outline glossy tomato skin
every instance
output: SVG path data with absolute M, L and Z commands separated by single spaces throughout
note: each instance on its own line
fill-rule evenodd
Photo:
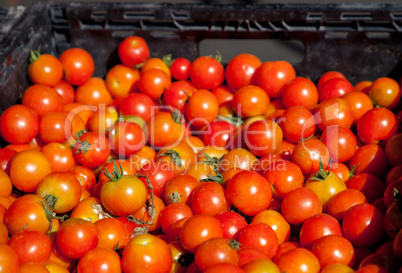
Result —
M 375 108 L 368 111 L 361 117 L 357 123 L 357 133 L 359 137 L 364 143 L 369 144 L 375 144 L 381 140 L 387 140 L 397 133 L 398 129 L 398 123 L 395 114 L 386 108 Z
M 346 78 L 343 74 L 338 71 L 329 71 L 321 75 L 321 76 L 318 81 L 317 86 L 319 89 L 328 81 L 334 78 L 337 78 L 346 79 Z
M 59 60 L 54 56 L 50 54 L 35 54 L 35 52 L 31 51 L 31 61 L 27 68 L 27 72 L 28 76 L 32 83 L 37 84 L 42 84 L 51 87 L 55 85 L 62 79 L 63 75 L 63 69 L 61 64 Z
M 386 107 L 384 108 L 392 109 L 396 107 L 399 103 L 401 98 L 401 94 L 400 85 L 393 79 L 387 77 L 383 77 L 375 80 L 370 87 L 369 94 L 372 99 L 374 103 L 381 107 Z
M 149 119 L 146 124 L 147 128 L 147 139 L 150 144 L 154 147 L 159 148 L 165 147 L 170 145 L 172 146 L 178 143 L 183 139 L 185 134 L 185 129 L 184 118 L 180 113 L 177 117 L 176 113 L 166 112 L 158 112 Z
M 353 113 L 354 119 L 353 123 L 356 124 L 363 114 L 364 114 L 368 111 L 373 108 L 373 104 L 369 96 L 366 94 L 362 92 L 353 91 L 353 92 L 346 93 L 342 98 L 347 101 Z
M 85 253 L 92 249 L 96 247 L 98 243 L 98 234 L 95 226 L 92 222 L 79 218 L 69 218 L 61 224 L 56 236 L 56 240 L 57 246 L 61 253 L 67 257 L 74 259 L 78 259 L 82 257 Z
M 187 102 L 186 117 L 189 123 L 196 126 L 203 126 L 207 125 L 213 121 L 217 117 L 219 110 L 219 104 L 218 100 L 214 94 L 206 89 L 200 89 L 193 94 Z
M 251 223 L 260 223 L 258 222 L 264 223 L 271 227 L 277 236 L 278 240 L 278 245 L 280 245 L 289 240 L 291 228 L 289 223 L 285 220 L 281 213 L 272 209 L 268 209 L 260 212 L 254 217 L 253 218 Z
M 183 113 L 185 113 L 186 109 L 186 103 L 191 96 L 192 96 L 195 91 L 195 88 L 188 81 L 184 80 L 180 80 L 180 81 L 173 82 L 168 88 L 164 90 L 162 98 L 163 98 L 164 105 L 173 107 L 174 110 L 177 109 L 181 111 Z
M 302 139 L 309 138 L 313 136 L 316 130 L 315 120 L 313 114 L 309 110 L 302 106 L 294 106 L 285 110 L 278 122 L 281 127 L 285 139 L 292 143 L 296 144 Z
M 222 65 L 219 61 L 212 57 L 208 56 L 202 56 L 195 59 L 191 64 L 189 70 L 190 78 L 193 84 L 199 89 L 204 89 L 211 90 L 219 86 L 223 83 L 225 74 L 224 69 Z
M 171 203 L 161 210 L 159 215 L 159 219 L 162 230 L 165 234 L 169 234 L 170 229 L 172 225 L 173 224 L 177 221 L 184 218 L 193 216 L 193 213 L 190 207 L 184 203 L 178 202 L 173 202 L 175 203 Z
M 51 165 L 52 172 L 53 171 L 68 171 L 76 165 L 75 158 L 71 149 L 60 143 L 54 142 L 52 142 L 45 145 L 41 148 L 41 152 L 47 157 Z
M 385 155 L 389 164 L 393 167 L 400 165 L 402 165 L 402 156 L 399 149 L 402 147 L 402 133 L 398 133 L 391 137 L 386 143 L 384 150 Z
M 0 148 L 0 169 L 2 169 L 4 171 L 9 175 L 10 173 L 10 169 L 11 161 L 14 156 L 17 152 L 15 150 L 7 148 Z
M 123 249 L 126 245 L 130 238 L 131 234 L 123 223 L 117 219 L 113 218 L 103 218 L 98 220 L 94 223 L 98 233 L 98 241 L 97 248 L 105 248 L 111 250 L 119 249 Z
M 149 96 L 154 100 L 157 100 L 163 93 L 165 89 L 168 89 L 171 84 L 171 80 L 170 76 L 162 70 L 157 68 L 153 68 L 145 71 L 141 70 L 141 76 L 138 82 L 138 88 L 140 92 Z
M 92 132 L 88 132 L 81 135 L 74 148 L 74 151 L 77 161 L 82 165 L 89 168 L 93 168 L 98 167 L 105 163 L 109 157 L 110 153 L 110 144 L 107 138 L 103 135 L 98 133 Z
M 316 110 L 316 114 L 315 114 L 317 126 L 323 131 L 329 126 L 335 125 L 339 125 L 349 129 L 353 123 L 354 119 L 353 112 L 347 101 L 339 97 L 331 98 L 326 100 L 321 103 Z
M 25 144 L 32 140 L 38 133 L 39 129 L 39 119 L 36 113 L 30 108 L 26 106 L 17 104 L 12 106 L 8 108 L 1 114 L 0 119 L 0 135 L 6 142 L 16 144 Z
M 127 95 L 132 92 L 136 91 L 138 87 L 138 82 L 140 78 L 140 74 L 138 69 L 128 67 L 124 65 L 117 64 L 108 71 L 105 78 L 105 83 L 108 90 L 113 98 L 119 97 Z
M 380 210 L 374 206 L 365 202 L 364 204 L 358 204 L 350 208 L 345 214 L 343 218 L 342 225 L 344 236 L 356 247 L 369 247 L 374 245 L 380 242 L 385 232 L 383 222 L 384 217 Z
M 77 273 L 92 273 L 105 271 L 111 273 L 118 273 L 122 272 L 121 260 L 118 254 L 113 250 L 98 247 L 91 250 L 84 254 L 79 261 L 77 267 Z
M 16 253 L 11 247 L 6 244 L 0 244 L 0 255 L 2 258 L 0 261 L 0 273 L 18 272 L 19 270 L 19 264 L 18 257 Z
M 232 211 L 225 211 L 216 215 L 215 217 L 221 224 L 223 232 L 223 238 L 230 239 L 234 237 L 238 230 L 239 230 L 248 225 L 246 221 L 243 216 L 242 217 L 239 213 Z
M 63 68 L 64 73 L 64 77 L 66 81 L 73 85 L 77 86 L 81 85 L 87 81 L 92 75 L 94 71 L 94 62 L 92 57 L 86 50 L 79 48 L 70 48 L 62 53 L 59 58 L 59 60 Z
M 179 57 L 179 58 L 174 59 L 170 67 L 170 71 L 173 78 L 179 81 L 182 80 L 187 80 L 189 77 L 189 70 L 191 63 L 189 60 L 183 57 Z
M 75 99 L 75 92 L 74 88 L 70 84 L 63 80 L 61 80 L 58 82 L 53 86 L 52 86 L 61 96 L 63 100 L 63 106 L 67 104 L 73 103 Z
M 384 183 L 376 176 L 372 174 L 361 172 L 349 178 L 345 183 L 348 189 L 353 189 L 358 190 L 363 193 L 369 203 L 372 203 L 384 196 L 385 188 Z
M 22 230 L 15 234 L 11 237 L 7 244 L 17 253 L 19 259 L 19 263 L 21 264 L 29 262 L 32 263 L 39 263 L 43 265 L 49 258 L 51 254 L 51 244 L 50 240 L 47 235 L 35 230 Z
M 317 105 L 319 96 L 317 88 L 315 84 L 310 80 L 306 78 L 300 77 L 296 77 L 287 84 L 283 91 L 282 98 L 283 105 L 288 108 L 295 106 L 302 106 L 309 109 Z
M 255 84 L 259 86 L 265 90 L 270 98 L 274 98 L 281 97 L 283 90 L 287 83 L 294 79 L 296 77 L 296 73 L 293 67 L 289 62 L 285 61 L 269 61 L 263 63 L 257 70 L 255 73 Z
M 355 91 L 353 86 L 348 80 L 340 78 L 334 78 L 327 81 L 320 87 L 319 92 L 319 101 L 321 102 L 328 99 L 337 97 L 341 97 L 347 93 Z
M 296 248 L 288 251 L 282 254 L 277 261 L 277 265 L 281 272 L 300 272 L 316 273 L 320 272 L 320 264 L 318 259 L 311 251 L 304 248 Z
M 142 118 L 146 121 L 152 116 L 156 113 L 156 105 L 154 101 L 147 95 L 140 93 L 134 93 L 129 95 L 120 102 L 119 108 L 120 114 L 125 115 L 133 115 L 138 116 Z
M 233 97 L 232 104 L 234 109 L 239 116 L 246 117 L 261 115 L 267 111 L 270 100 L 269 96 L 266 93 L 261 87 L 254 85 L 246 85 L 237 90 Z
M 255 215 L 261 211 L 267 209 L 271 203 L 272 193 L 271 187 L 268 181 L 261 175 L 254 171 L 243 171 L 236 174 L 228 183 L 226 187 L 226 193 L 229 200 L 235 207 L 245 214 L 251 216 Z
M 159 162 L 152 162 L 143 166 L 139 171 L 140 174 L 147 176 L 153 188 L 153 192 L 157 197 L 163 198 L 164 190 L 165 186 L 168 181 L 176 176 L 175 172 L 166 164 Z M 147 186 L 147 179 L 143 176 L 139 176 L 140 180 Z
M 167 273 L 170 271 L 172 264 L 172 253 L 167 243 L 161 239 L 151 234 L 142 234 L 131 239 L 128 243 L 123 252 L 122 261 L 122 265 L 123 271 L 129 273 L 146 271 L 152 273 Z
M 39 118 L 50 112 L 57 112 L 62 110 L 63 102 L 63 98 L 54 88 L 39 84 L 35 84 L 28 87 L 25 91 L 22 97 L 22 102 L 21 100 L 22 105 L 28 106 L 36 112 Z
M 4 222 L 11 236 L 21 230 L 25 228 L 27 229 L 40 231 L 42 233 L 46 233 L 49 231 L 50 225 L 49 221 L 47 217 L 42 202 L 44 205 L 45 201 L 44 199 L 36 195 L 32 194 L 27 194 L 17 199 L 12 203 L 8 209 L 5 214 L 5 218 Z
M 91 77 L 87 80 L 76 89 L 76 102 L 95 106 L 99 106 L 104 104 L 107 105 L 111 105 L 113 101 L 112 97 L 109 92 L 106 86 L 104 79 L 99 77 Z
M 256 70 L 260 67 L 262 63 L 258 57 L 252 54 L 244 53 L 236 56 L 230 60 L 225 69 L 225 77 L 228 87 L 234 91 L 239 89 L 244 86 L 248 85 L 252 83 L 252 78 Z
M 366 144 L 357 149 L 355 153 L 349 161 L 348 165 L 351 170 L 354 166 L 354 174 L 364 173 L 368 173 L 376 176 L 380 178 L 385 177 L 386 174 L 389 168 L 389 166 L 386 160 L 385 154 L 383 149 L 379 146 L 374 144 Z
M 292 162 L 299 166 L 303 173 L 303 174 L 307 176 L 312 174 L 320 169 L 320 160 L 324 167 L 328 165 L 329 159 L 329 152 L 327 148 L 323 142 L 317 139 L 312 138 L 310 139 L 306 139 L 301 141 L 297 144 L 293 150 L 292 157 Z
M 110 128 L 109 133 L 109 140 L 111 148 L 114 152 L 120 156 L 127 157 L 134 154 L 139 151 L 144 147 L 146 143 L 146 139 L 145 134 L 142 128 L 137 124 L 133 122 L 127 121 L 123 121 L 114 123 Z
M 205 215 L 214 216 L 222 212 L 229 210 L 230 206 L 230 203 L 226 195 L 223 187 L 219 184 L 215 182 L 204 182 L 199 186 L 193 190 L 191 200 L 191 208 L 194 214 L 201 214 Z
M 220 120 L 216 120 L 207 125 L 202 137 L 203 141 L 206 146 L 212 146 L 219 147 L 228 148 L 230 135 L 234 131 L 236 127 L 231 123 L 226 121 Z
M 321 135 L 321 141 L 327 146 L 330 156 L 334 162 L 345 162 L 349 160 L 354 154 L 357 148 L 357 144 L 356 137 L 350 129 L 340 126 L 328 126 Z
M 138 36 L 129 36 L 124 39 L 119 45 L 118 50 L 118 54 L 121 62 L 127 66 L 131 67 L 142 63 L 146 61 L 149 57 L 150 53 L 149 48 L 146 41 L 142 38 Z
M 331 199 L 328 204 L 328 214 L 330 215 L 339 221 L 341 221 L 342 220 L 344 215 L 348 209 L 357 204 L 363 203 L 367 203 L 367 199 L 365 195 L 359 190 L 351 188 L 350 188 L 338 193 L 332 198 Z

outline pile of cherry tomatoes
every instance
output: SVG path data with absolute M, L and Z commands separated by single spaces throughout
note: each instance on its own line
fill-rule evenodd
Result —
M 316 83 L 307 78 L 297 76 L 293 66 L 286 61 L 263 61 L 251 54 L 240 54 L 222 66 L 218 56 L 202 56 L 190 61 L 182 57 L 151 58 L 147 42 L 136 35 L 122 40 L 117 51 L 121 62 L 110 68 L 104 78 L 94 76 L 94 62 L 89 52 L 79 48 L 67 49 L 59 57 L 32 51 L 27 72 L 31 84 L 22 95 L 21 102 L 6 109 L 0 116 L 0 135 L 4 144 L 0 151 L 0 272 L 17 273 L 109 272 L 190 273 L 205 272 L 258 273 L 269 272 L 348 273 L 401 273 L 402 251 L 402 175 L 401 84 L 387 77 L 352 85 L 347 76 L 335 71 L 326 72 Z

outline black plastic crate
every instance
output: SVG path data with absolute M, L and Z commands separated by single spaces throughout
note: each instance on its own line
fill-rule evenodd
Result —
M 342 72 L 354 84 L 362 80 L 372 80 L 386 75 L 399 81 L 402 75 L 402 3 L 386 4 L 375 3 L 361 4 L 238 4 L 231 5 L 207 4 L 122 3 L 89 3 L 73 2 L 60 4 L 52 3 L 39 3 L 23 10 L 21 16 L 7 22 L 12 24 L 12 28 L 0 33 L 0 112 L 11 105 L 15 104 L 29 84 L 26 72 L 29 50 L 41 48 L 41 52 L 51 53 L 57 56 L 67 48 L 80 47 L 89 51 L 94 58 L 96 67 L 95 75 L 103 77 L 108 69 L 119 62 L 117 54 L 118 44 L 128 35 L 139 35 L 146 39 L 151 51 L 151 56 L 158 57 L 171 53 L 175 57 L 183 56 L 191 60 L 208 51 L 202 50 L 202 45 L 208 42 L 213 54 L 217 48 L 226 60 L 243 50 L 238 44 L 252 45 L 256 41 L 289 41 L 286 45 L 291 52 L 301 55 L 300 62 L 293 63 L 298 76 L 308 76 L 315 82 L 325 71 L 336 70 Z M 277 52 L 271 49 L 260 48 L 261 52 L 270 51 L 271 56 L 275 56 Z M 5 23 L 0 12 L 0 30 Z

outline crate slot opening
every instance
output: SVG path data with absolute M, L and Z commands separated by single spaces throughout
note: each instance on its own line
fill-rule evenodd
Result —
M 105 26 L 106 30 L 107 29 L 119 31 L 120 30 L 125 31 L 123 30 L 132 29 L 142 29 L 140 21 L 134 21 L 116 20 L 108 20 Z
M 310 20 L 321 20 L 323 17 L 323 13 L 321 12 L 309 12 L 307 16 L 307 19 Z
M 369 12 L 343 12 L 341 15 L 341 19 L 344 20 L 372 20 L 373 18 L 371 13 Z
M 126 11 L 123 16 L 124 19 L 154 19 L 155 17 L 153 12 L 147 11 Z
M 297 40 L 262 39 L 202 39 L 198 46 L 200 56 L 215 55 L 218 50 L 222 56 L 222 62 L 225 63 L 229 62 L 235 56 L 242 53 L 249 53 L 255 55 L 263 62 L 268 61 L 285 60 L 291 63 L 298 63 L 302 61 L 305 56 L 305 46 L 301 41 Z
M 106 17 L 106 13 L 107 15 L 106 11 L 102 10 L 98 11 L 93 11 L 91 14 L 91 18 L 94 19 L 98 20 L 101 19 L 105 19 Z

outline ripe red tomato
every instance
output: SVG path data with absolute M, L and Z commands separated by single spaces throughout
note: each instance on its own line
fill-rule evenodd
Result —
M 357 148 L 356 138 L 353 132 L 349 129 L 338 125 L 333 125 L 335 126 L 330 126 L 325 129 L 321 135 L 321 141 L 325 144 L 328 149 L 331 159 L 335 162 L 345 162 L 349 160 L 354 154 Z
M 203 141 L 206 146 L 212 146 L 219 147 L 228 148 L 229 144 L 229 140 L 231 133 L 235 130 L 236 126 L 231 123 L 223 120 L 215 120 L 208 125 L 203 133 L 202 138 Z
M 86 167 L 80 165 L 76 165 L 69 170 L 70 173 L 74 174 L 80 183 L 82 187 L 90 191 L 92 190 L 95 185 L 96 181 L 96 178 L 94 172 L 90 169 Z
M 94 222 L 98 235 L 98 243 L 97 248 L 105 248 L 111 250 L 119 249 L 123 249 L 129 241 L 131 234 L 126 227 L 122 222 L 114 218 L 104 218 L 98 220 Z
M 292 80 L 285 86 L 283 91 L 282 96 L 283 105 L 288 108 L 295 106 L 303 106 L 308 109 L 310 109 L 316 105 L 317 105 L 319 96 L 317 88 L 315 84 L 310 80 L 306 78 L 301 77 L 297 77 Z
M 376 105 L 390 109 L 395 108 L 399 104 L 401 97 L 401 93 L 400 86 L 397 81 L 387 77 L 383 77 L 375 80 L 371 86 L 369 92 L 370 97 Z
M 367 199 L 365 195 L 359 190 L 351 188 L 342 191 L 333 196 L 330 200 L 328 204 L 328 214 L 340 221 L 342 220 L 344 215 L 348 209 L 357 204 L 366 203 Z
M 346 128 L 350 128 L 354 120 L 353 112 L 347 101 L 339 97 L 331 98 L 326 100 L 321 103 L 316 110 L 316 118 L 317 126 L 323 131 L 329 126 L 334 125 L 338 125 L 342 126 Z
M 156 104 L 154 102 L 149 96 L 141 93 L 133 93 L 124 98 L 119 105 L 119 110 L 120 114 L 125 115 L 133 115 L 138 116 L 142 118 L 146 121 L 157 112 Z
M 65 80 L 72 85 L 79 86 L 86 82 L 92 75 L 94 71 L 94 61 L 92 57 L 86 50 L 79 48 L 70 48 L 65 51 L 60 55 L 59 60 L 63 68 Z
M 56 240 L 57 246 L 61 253 L 67 257 L 74 259 L 79 259 L 86 253 L 90 250 L 96 247 L 98 243 L 98 234 L 95 225 L 90 221 L 79 218 L 69 218 L 61 224 L 59 229 L 56 235 Z
M 366 94 L 362 92 L 353 91 L 353 92 L 346 93 L 342 98 L 347 101 L 353 113 L 354 118 L 353 123 L 356 124 L 363 114 L 364 114 L 368 111 L 373 108 L 373 104 L 369 96 Z
M 391 137 L 386 143 L 384 150 L 385 155 L 387 160 L 390 165 L 394 167 L 400 165 L 402 165 L 402 153 L 400 153 L 400 147 L 402 147 L 402 132 Z
M 294 248 L 282 254 L 277 261 L 277 265 L 281 273 L 282 272 L 300 272 L 316 273 L 320 272 L 320 264 L 318 259 L 311 251 L 304 248 Z
M 53 171 L 68 171 L 75 166 L 75 158 L 73 153 L 71 149 L 60 143 L 54 142 L 52 142 L 45 145 L 41 148 L 41 152 L 47 157 L 51 165 L 52 172 Z
M 230 203 L 225 193 L 224 187 L 215 182 L 203 182 L 196 188 L 192 191 L 191 204 L 191 208 L 194 214 L 200 214 L 212 216 L 215 216 L 220 213 L 226 211 L 230 208 Z
M 113 250 L 112 250 L 99 247 L 92 249 L 85 253 L 80 259 L 77 266 L 77 273 L 85 273 L 100 272 L 106 270 L 111 273 L 118 273 L 122 272 L 121 264 L 121 260 L 118 254 Z
M 254 55 L 248 53 L 244 53 L 236 56 L 232 58 L 226 66 L 225 71 L 225 76 L 226 82 L 230 89 L 236 91 L 241 88 L 252 83 L 252 78 L 256 70 L 260 67 L 262 63 L 258 57 Z
M 199 269 L 203 271 L 207 270 L 211 266 L 221 263 L 229 263 L 235 265 L 237 265 L 239 257 L 239 250 L 240 244 L 234 240 L 230 240 L 222 238 L 211 238 L 200 245 L 197 250 L 195 254 L 195 261 Z
M 151 183 L 153 190 L 154 195 L 159 196 L 157 197 L 163 198 L 164 190 L 165 186 L 169 180 L 176 176 L 175 172 L 169 167 L 169 165 L 162 162 L 152 162 L 145 165 L 138 171 L 140 180 L 147 186 L 147 179 Z
M 312 174 L 320 169 L 320 163 L 321 161 L 324 167 L 328 165 L 329 159 L 329 152 L 327 148 L 323 142 L 317 139 L 312 138 L 310 139 L 306 139 L 301 141 L 297 144 L 293 150 L 292 157 L 292 162 L 299 166 L 302 171 L 304 175 L 308 176 Z
M 190 207 L 184 203 L 178 202 L 174 202 L 176 203 L 171 203 L 161 210 L 159 215 L 159 219 L 162 230 L 165 234 L 169 234 L 170 229 L 172 225 L 173 224 L 177 221 L 184 218 L 193 216 L 193 213 Z
M 129 36 L 124 39 L 119 45 L 118 50 L 118 54 L 121 62 L 127 66 L 131 67 L 142 63 L 146 61 L 149 57 L 150 53 L 149 48 L 146 41 L 142 38 L 138 36 Z
M 247 215 L 255 215 L 261 211 L 267 209 L 270 204 L 272 196 L 272 192 L 270 184 L 263 176 L 254 171 L 243 171 L 234 175 L 228 183 L 226 187 L 226 193 L 227 197 L 232 204 L 243 213 Z
M 174 145 L 180 142 L 183 138 L 185 133 L 185 129 L 184 118 L 180 112 L 158 112 L 149 119 L 146 124 L 147 132 L 147 139 L 150 144 L 154 147 L 158 148 L 167 147 L 170 145 Z
M 280 245 L 289 240 L 290 236 L 291 229 L 290 225 L 279 212 L 271 209 L 270 209 L 259 212 L 255 217 L 254 216 L 251 223 L 264 223 L 271 227 L 275 233 L 278 239 L 278 245 Z
M 331 79 L 326 81 L 319 89 L 319 101 L 322 102 L 325 100 L 332 98 L 341 97 L 346 94 L 354 91 L 354 87 L 348 80 L 340 78 L 333 78 Z
M 171 79 L 169 75 L 160 69 L 153 68 L 145 71 L 145 72 L 141 71 L 141 76 L 138 82 L 138 88 L 141 93 L 148 95 L 151 99 L 156 100 L 160 98 L 166 88 L 167 90 L 171 84 Z
M 76 102 L 95 106 L 106 105 L 111 105 L 113 101 L 112 97 L 107 88 L 105 82 L 102 78 L 96 77 L 91 77 L 79 86 L 76 90 Z
M 329 71 L 321 75 L 321 76 L 318 81 L 317 86 L 319 89 L 328 81 L 334 78 L 338 78 L 345 79 L 347 78 L 341 73 L 337 71 Z
M 34 84 L 36 85 L 32 85 L 26 89 L 22 97 L 22 105 L 28 106 L 36 112 L 39 118 L 50 112 L 57 112 L 62 110 L 63 102 L 63 98 L 54 88 L 38 84 Z
M 190 205 L 191 201 L 190 195 L 194 189 L 200 185 L 200 182 L 193 177 L 186 174 L 175 176 L 168 181 L 167 182 L 164 187 L 164 193 L 163 198 L 167 206 L 168 205 L 175 202 L 181 202 Z
M 27 69 L 27 73 L 30 80 L 33 84 L 41 84 L 52 87 L 58 83 L 62 79 L 63 75 L 63 69 L 61 64 L 59 60 L 54 56 L 50 54 L 40 54 L 39 51 L 34 51 L 30 50 L 30 62 Z
M 180 57 L 173 60 L 171 66 L 170 65 L 170 70 L 171 74 L 174 79 L 179 81 L 182 80 L 187 80 L 189 77 L 189 70 L 191 63 L 189 60 L 183 57 Z
M 134 237 L 129 241 L 123 252 L 122 259 L 122 268 L 124 272 L 131 273 L 137 272 L 162 273 L 168 273 L 172 266 L 173 261 L 172 257 L 172 253 L 167 243 L 154 235 L 148 234 L 143 234 Z
M 232 104 L 235 111 L 239 116 L 245 117 L 249 117 L 263 114 L 267 111 L 269 103 L 270 103 L 270 99 L 266 92 L 262 88 L 255 85 L 247 85 L 242 87 L 234 94 Z
M 26 144 L 32 140 L 38 133 L 39 129 L 39 119 L 36 113 L 30 108 L 26 106 L 17 104 L 12 106 L 8 108 L 1 114 L 0 119 L 0 135 L 6 142 L 14 144 Z
M 283 216 L 287 222 L 294 225 L 298 225 L 302 223 L 314 215 L 322 212 L 322 205 L 320 200 L 315 192 L 310 189 L 303 187 L 297 188 L 291 191 L 284 196 L 281 205 L 281 212 Z
M 128 67 L 124 65 L 117 64 L 108 71 L 105 78 L 105 84 L 108 90 L 113 98 L 119 97 L 127 95 L 132 92 L 136 91 L 138 88 L 138 82 L 140 78 L 140 73 L 138 69 Z
M 372 203 L 382 197 L 385 191 L 385 187 L 383 182 L 376 176 L 372 174 L 361 172 L 349 178 L 345 183 L 348 189 L 354 189 L 358 190 L 363 193 L 369 203 Z
M 202 56 L 195 59 L 191 64 L 189 68 L 189 72 L 190 78 L 193 84 L 199 89 L 204 89 L 211 90 L 219 86 L 223 83 L 224 79 L 225 73 L 224 69 L 221 63 L 216 59 L 212 57 L 208 56 Z
M 27 263 L 39 263 L 43 265 L 49 258 L 51 254 L 51 244 L 50 240 L 47 235 L 39 231 L 25 229 L 14 234 L 9 240 L 7 244 L 16 252 L 20 264 Z
M 0 196 L 7 197 L 9 197 L 12 192 L 12 190 L 13 186 L 8 174 L 4 171 L 0 169 Z
M 277 98 L 282 96 L 282 93 L 287 83 L 294 79 L 296 77 L 296 73 L 294 68 L 289 62 L 285 61 L 269 61 L 263 63 L 256 71 L 254 76 L 256 85 L 257 85 L 265 90 L 270 98 Z
M 222 212 L 215 216 L 215 217 L 221 224 L 223 232 L 223 238 L 227 239 L 231 239 L 236 235 L 237 231 L 248 225 L 246 221 L 243 216 L 236 212 L 232 211 L 228 210 L 230 211 L 226 211 Z
M 55 84 L 53 87 L 61 96 L 63 100 L 63 106 L 67 104 L 73 103 L 75 99 L 75 91 L 73 87 L 70 84 L 63 80 L 61 80 Z
M 375 144 L 381 140 L 387 140 L 397 133 L 398 129 L 398 122 L 394 113 L 389 110 L 388 108 L 375 108 L 368 111 L 361 117 L 357 123 L 357 134 L 362 141 L 367 144 Z
M 6 244 L 0 244 L 0 255 L 2 258 L 0 261 L 0 272 L 2 273 L 15 272 L 19 272 L 19 264 L 18 257 L 16 253 L 11 247 Z
M 373 144 L 367 144 L 357 149 L 355 153 L 349 161 L 349 169 L 355 168 L 354 169 L 353 173 L 358 174 L 363 172 L 371 174 L 380 178 L 384 178 L 389 168 L 389 166 L 386 160 L 385 154 L 383 150 L 380 146 Z
M 14 156 L 14 155 L 18 152 L 14 150 L 9 148 L 0 148 L 0 169 L 4 171 L 9 175 L 10 173 L 10 169 L 11 161 Z
M 146 138 L 143 129 L 137 124 L 133 122 L 127 121 L 115 122 L 110 128 L 109 133 L 109 141 L 113 152 L 122 157 L 127 157 L 134 154 L 139 151 L 145 146 L 146 142 Z
M 174 110 L 178 109 L 179 110 L 183 113 L 185 113 L 186 109 L 186 103 L 196 90 L 195 89 L 188 81 L 182 80 L 181 81 L 177 81 L 172 83 L 169 87 L 170 88 L 165 89 L 163 93 L 163 101 L 166 106 L 171 106 Z
M 309 110 L 302 106 L 294 106 L 285 110 L 278 122 L 282 129 L 284 138 L 290 142 L 296 144 L 302 139 L 309 138 L 313 136 L 316 130 L 315 120 L 313 114 Z
M 211 92 L 205 89 L 200 89 L 193 94 L 189 99 L 187 103 L 186 110 L 186 117 L 189 123 L 195 126 L 199 126 L 199 127 L 208 125 L 210 123 L 217 117 L 219 109 L 219 104 L 217 99 L 215 95 Z
M 89 168 L 93 168 L 98 167 L 105 163 L 108 159 L 110 154 L 110 145 L 108 139 L 103 135 L 98 133 L 92 132 L 88 132 L 81 135 L 77 142 L 74 146 L 74 151 L 77 161 L 82 165 Z
M 350 208 L 344 215 L 342 223 L 343 233 L 346 238 L 356 247 L 369 247 L 374 245 L 380 242 L 383 237 L 385 232 L 383 222 L 384 217 L 380 210 L 374 206 L 365 202 L 364 204 L 357 204 Z
M 223 238 L 223 233 L 222 228 L 220 222 L 215 218 L 211 216 L 203 215 L 194 215 L 186 220 L 183 225 L 180 232 L 179 238 L 181 243 L 183 247 L 191 253 L 196 253 L 197 249 L 203 243 L 212 238 Z

